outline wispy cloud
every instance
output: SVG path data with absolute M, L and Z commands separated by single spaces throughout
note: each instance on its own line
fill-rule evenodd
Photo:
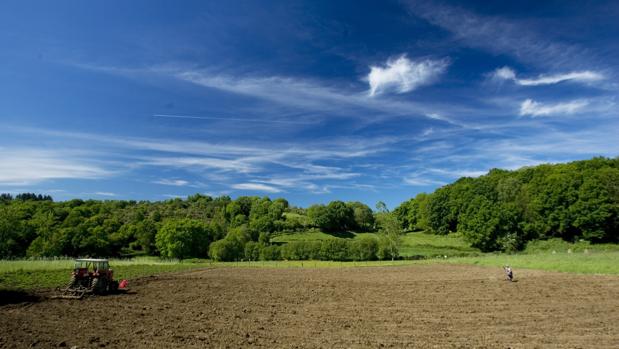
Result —
M 38 148 L 0 148 L 0 180 L 0 184 L 10 186 L 29 185 L 47 180 L 60 179 L 92 179 L 110 176 L 112 172 L 97 165 L 72 151 L 59 149 L 55 150 L 51 150 Z
M 599 73 L 591 71 L 581 71 L 577 72 L 572 72 L 561 74 L 552 75 L 544 76 L 540 76 L 534 79 L 518 79 L 516 82 L 521 85 L 526 86 L 532 86 L 554 84 L 566 81 L 589 82 L 597 81 L 605 79 L 603 75 Z
M 301 173 L 296 173 L 285 176 L 281 176 L 273 175 L 268 178 L 260 178 L 253 180 L 253 182 L 266 184 L 284 188 L 305 190 L 317 194 L 329 193 L 328 188 L 336 186 L 334 185 L 319 185 L 315 183 L 323 183 L 326 181 L 349 181 L 354 178 L 362 176 L 360 173 L 350 172 L 339 168 L 311 165 L 304 165 L 299 163 L 296 167 L 305 170 Z
M 272 193 L 277 193 L 281 192 L 281 190 L 275 187 L 263 184 L 257 183 L 240 183 L 238 184 L 234 184 L 233 183 L 232 188 L 239 190 L 243 190 L 258 191 Z
M 141 160 L 140 164 L 149 166 L 168 167 L 182 168 L 213 169 L 224 171 L 232 171 L 242 173 L 256 172 L 258 169 L 255 164 L 253 164 L 251 160 L 245 160 L 241 158 L 235 159 L 225 159 L 210 157 L 185 156 L 181 157 L 174 157 L 159 155 L 161 156 L 152 156 Z
M 494 16 L 486 16 L 477 14 L 460 7 L 437 4 L 433 2 L 419 1 L 407 1 L 408 7 L 413 14 L 426 20 L 432 24 L 444 29 L 453 34 L 455 39 L 467 46 L 483 49 L 493 53 L 507 54 L 518 59 L 523 62 L 549 67 L 568 66 L 577 66 L 584 62 L 592 63 L 593 59 L 587 51 L 576 45 L 551 40 L 541 32 L 537 32 L 530 21 L 522 21 Z
M 116 193 L 108 192 L 96 192 L 92 194 L 95 194 L 93 195 L 101 196 L 114 197 L 118 195 Z
M 238 141 L 233 144 L 214 143 L 202 141 L 191 141 L 167 139 L 129 138 L 98 134 L 65 132 L 31 129 L 21 130 L 61 140 L 66 144 L 88 140 L 89 147 L 102 149 L 96 154 L 88 154 L 93 163 L 108 153 L 121 154 L 127 159 L 125 170 L 129 171 L 155 167 L 167 170 L 186 171 L 188 175 L 203 177 L 220 186 L 228 187 L 239 180 L 271 186 L 276 189 L 283 188 L 303 189 L 307 188 L 311 191 L 321 190 L 314 182 L 332 182 L 346 181 L 361 174 L 332 164 L 344 160 L 355 163 L 367 156 L 372 156 L 388 150 L 392 144 L 399 142 L 399 138 L 362 138 L 342 137 L 327 141 L 315 140 L 311 146 L 303 143 L 246 143 Z M 152 181 L 152 183 L 173 186 L 187 186 L 204 187 L 198 181 L 193 184 L 186 180 L 175 178 L 164 178 Z M 274 168 L 278 168 L 276 176 L 272 172 Z
M 428 60 L 413 62 L 404 57 L 400 57 L 410 63 L 401 63 L 401 72 L 378 67 L 370 85 L 370 93 L 366 91 L 351 90 L 349 87 L 333 86 L 320 82 L 286 77 L 256 77 L 252 78 L 218 75 L 201 70 L 188 70 L 172 74 L 178 79 L 201 86 L 277 103 L 282 106 L 292 107 L 296 110 L 309 110 L 319 112 L 321 116 L 352 118 L 356 119 L 359 125 L 366 125 L 400 117 L 426 119 L 439 121 L 455 126 L 467 128 L 466 122 L 446 116 L 470 112 L 468 108 L 457 104 L 431 103 L 424 103 L 417 101 L 396 100 L 385 96 L 381 98 L 373 98 L 373 96 L 390 91 L 401 93 L 432 82 L 448 67 L 448 60 Z M 370 82 L 371 73 L 365 78 Z
M 171 78 L 205 88 L 217 90 L 266 102 L 264 118 L 250 118 L 248 122 L 297 125 L 316 125 L 336 117 L 343 118 L 354 118 L 358 128 L 386 120 L 401 117 L 427 119 L 442 121 L 458 127 L 467 127 L 463 121 L 454 120 L 446 115 L 455 115 L 470 111 L 467 107 L 456 104 L 434 103 L 391 99 L 386 96 L 379 98 L 372 98 L 366 89 L 354 85 L 320 80 L 282 76 L 254 76 L 246 74 L 240 75 L 212 69 L 199 69 L 175 65 L 169 66 L 154 66 L 134 69 L 76 64 L 80 68 L 118 75 L 132 79 L 143 79 L 148 76 Z M 376 86 L 375 93 L 413 88 L 432 82 L 449 64 L 448 60 L 423 60 L 414 62 L 405 57 L 400 57 L 403 74 L 395 73 L 400 82 L 396 84 L 388 79 L 381 78 L 375 81 Z M 200 118 L 218 120 L 220 116 L 181 115 L 158 113 L 153 116 L 160 117 L 195 119 Z M 384 71 L 376 76 L 385 76 L 387 67 L 375 67 Z M 279 113 L 272 110 L 282 108 L 285 112 L 280 117 L 276 117 Z M 291 119 L 288 112 L 295 114 L 296 119 Z M 432 117 L 428 115 L 440 115 L 440 117 Z M 246 119 L 234 117 L 240 121 Z M 221 119 L 231 120 L 225 116 Z
M 304 125 L 311 125 L 316 123 L 314 122 L 295 121 L 289 120 L 260 119 L 245 118 L 223 117 L 203 116 L 181 115 L 159 114 L 153 114 L 154 117 L 168 118 L 175 119 L 183 119 L 206 120 L 214 120 L 232 122 L 245 122 L 256 123 L 279 124 Z
M 405 177 L 404 180 L 403 180 L 405 184 L 412 186 L 438 186 L 447 184 L 447 182 L 440 181 L 427 177 L 417 175 L 413 175 L 415 176 Z
M 370 88 L 369 93 L 371 97 L 380 94 L 389 92 L 404 93 L 409 92 L 423 85 L 429 84 L 436 80 L 438 76 L 444 72 L 448 65 L 447 60 L 431 60 L 411 61 L 404 54 L 396 59 L 390 59 L 382 66 L 371 66 L 367 78 Z
M 484 175 L 488 171 L 482 170 L 466 170 L 454 168 L 447 169 L 435 168 L 426 169 L 426 172 L 437 174 L 450 178 L 471 177 L 478 177 Z
M 567 81 L 572 81 L 586 83 L 598 81 L 605 79 L 604 75 L 598 72 L 592 71 L 578 71 L 558 74 L 550 75 L 541 75 L 535 78 L 523 79 L 518 79 L 514 70 L 508 67 L 503 67 L 495 70 L 491 75 L 494 80 L 501 81 L 507 80 L 523 86 L 534 86 L 555 84 Z
M 189 184 L 189 182 L 185 180 L 177 179 L 159 179 L 161 180 L 154 181 L 151 183 L 157 184 L 173 186 L 185 186 Z
M 187 197 L 187 195 L 173 194 L 163 194 L 160 196 L 170 199 L 182 199 Z
M 458 139 L 449 139 L 444 141 L 452 144 L 452 148 L 436 149 L 432 152 L 433 156 L 420 158 L 404 169 L 404 176 L 415 178 L 441 180 L 449 183 L 461 176 L 474 177 L 481 175 L 493 168 L 497 168 L 513 170 L 526 166 L 532 166 L 543 163 L 551 162 L 560 162 L 578 159 L 585 159 L 594 156 L 606 156 L 613 157 L 619 155 L 619 145 L 616 135 L 619 124 L 613 121 L 580 130 L 558 130 L 554 127 L 544 127 L 543 123 L 533 120 L 536 125 L 528 127 L 525 132 L 507 137 L 495 137 L 466 140 Z
M 524 116 L 528 115 L 533 116 L 542 116 L 566 114 L 572 114 L 577 112 L 589 104 L 589 102 L 585 100 L 578 100 L 554 104 L 544 104 L 527 98 L 520 106 L 520 115 Z

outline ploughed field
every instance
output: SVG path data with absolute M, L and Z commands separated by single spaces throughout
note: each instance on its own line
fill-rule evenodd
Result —
M 617 347 L 619 343 L 619 277 L 556 273 L 528 270 L 515 270 L 516 282 L 505 282 L 502 269 L 471 266 L 436 265 L 415 265 L 398 267 L 324 268 L 320 269 L 218 268 L 170 274 L 136 280 L 130 283 L 132 292 L 128 294 L 72 300 L 47 299 L 37 302 L 3 305 L 0 309 L 0 347 L 15 348 L 39 347 L 188 348 L 223 347 L 306 348 L 407 347 L 568 348 Z

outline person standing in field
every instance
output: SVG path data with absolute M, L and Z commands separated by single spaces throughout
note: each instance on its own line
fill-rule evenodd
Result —
M 507 279 L 511 282 L 513 281 L 513 272 L 512 268 L 508 265 L 504 266 L 504 268 L 506 275 Z

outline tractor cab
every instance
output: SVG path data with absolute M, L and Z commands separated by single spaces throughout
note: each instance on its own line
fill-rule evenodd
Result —
M 109 267 L 109 259 L 92 259 L 76 259 L 75 262 L 73 274 L 78 278 L 93 277 L 97 277 L 100 275 L 104 275 L 111 280 L 113 275 L 112 272 L 113 272 Z

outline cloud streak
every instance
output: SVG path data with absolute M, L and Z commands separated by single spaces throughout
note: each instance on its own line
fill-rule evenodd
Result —
M 541 75 L 536 78 L 522 79 L 517 78 L 516 73 L 514 70 L 508 67 L 503 67 L 495 70 L 491 75 L 494 81 L 512 81 L 517 84 L 523 86 L 535 86 L 556 84 L 567 81 L 571 81 L 585 83 L 589 83 L 599 81 L 606 78 L 603 74 L 593 71 L 586 70 L 550 75 Z
M 382 66 L 371 66 L 367 79 L 370 88 L 369 95 L 374 96 L 388 92 L 403 93 L 410 92 L 421 86 L 430 84 L 436 80 L 438 76 L 444 72 L 449 64 L 444 60 L 433 60 L 411 61 L 404 54 L 396 59 L 390 59 Z
M 177 179 L 159 179 L 161 180 L 154 181 L 151 183 L 158 184 L 172 186 L 185 186 L 189 184 L 189 182 L 185 180 Z
M 0 185 L 13 186 L 28 185 L 37 183 L 48 180 L 61 179 L 95 179 L 109 176 L 113 173 L 81 157 L 71 151 L 61 150 L 49 150 L 37 148 L 0 148 L 0 181 Z
M 278 124 L 305 125 L 311 125 L 316 123 L 314 122 L 309 122 L 286 120 L 260 119 L 245 118 L 221 117 L 202 116 L 182 115 L 158 114 L 153 114 L 153 117 L 167 118 L 174 119 L 182 119 L 205 120 L 214 120 L 230 122 L 246 122 L 255 123 Z
M 95 192 L 94 195 L 100 196 L 113 197 L 117 196 L 117 194 L 116 193 L 108 192 Z
M 267 185 L 258 183 L 240 183 L 238 184 L 234 184 L 233 183 L 232 188 L 239 190 L 244 190 L 257 191 L 271 193 L 277 193 L 281 192 L 281 190 L 272 186 Z
M 573 114 L 581 110 L 589 104 L 589 102 L 585 100 L 577 100 L 568 102 L 553 104 L 544 104 L 527 98 L 520 106 L 520 116 L 543 116 L 567 114 Z
M 63 132 L 31 129 L 21 131 L 61 140 L 66 144 L 76 143 L 81 144 L 83 140 L 89 140 L 89 147 L 100 151 L 87 153 L 92 162 L 102 161 L 106 154 L 123 154 L 127 161 L 118 163 L 126 171 L 138 171 L 150 168 L 185 171 L 189 174 L 207 178 L 211 183 L 230 188 L 234 181 L 245 180 L 249 183 L 265 185 L 271 188 L 262 187 L 262 191 L 277 190 L 284 188 L 300 189 L 305 188 L 313 192 L 323 190 L 315 182 L 333 183 L 349 180 L 361 174 L 335 165 L 342 160 L 356 162 L 368 156 L 372 156 L 383 152 L 400 139 L 382 138 L 367 139 L 343 138 L 326 142 L 316 141 L 311 145 L 294 143 L 274 145 L 270 143 L 266 144 L 218 144 L 207 142 L 141 138 L 126 138 L 99 134 Z M 171 186 L 192 186 L 189 181 L 182 179 L 168 179 L 164 178 L 150 182 L 156 184 Z M 6 174 L 0 184 L 8 182 Z M 276 176 L 271 172 L 274 168 L 278 168 Z M 77 178 L 80 173 L 73 171 L 72 174 Z M 250 188 L 246 186 L 237 187 L 233 189 Z M 101 169 L 104 174 L 110 171 Z

